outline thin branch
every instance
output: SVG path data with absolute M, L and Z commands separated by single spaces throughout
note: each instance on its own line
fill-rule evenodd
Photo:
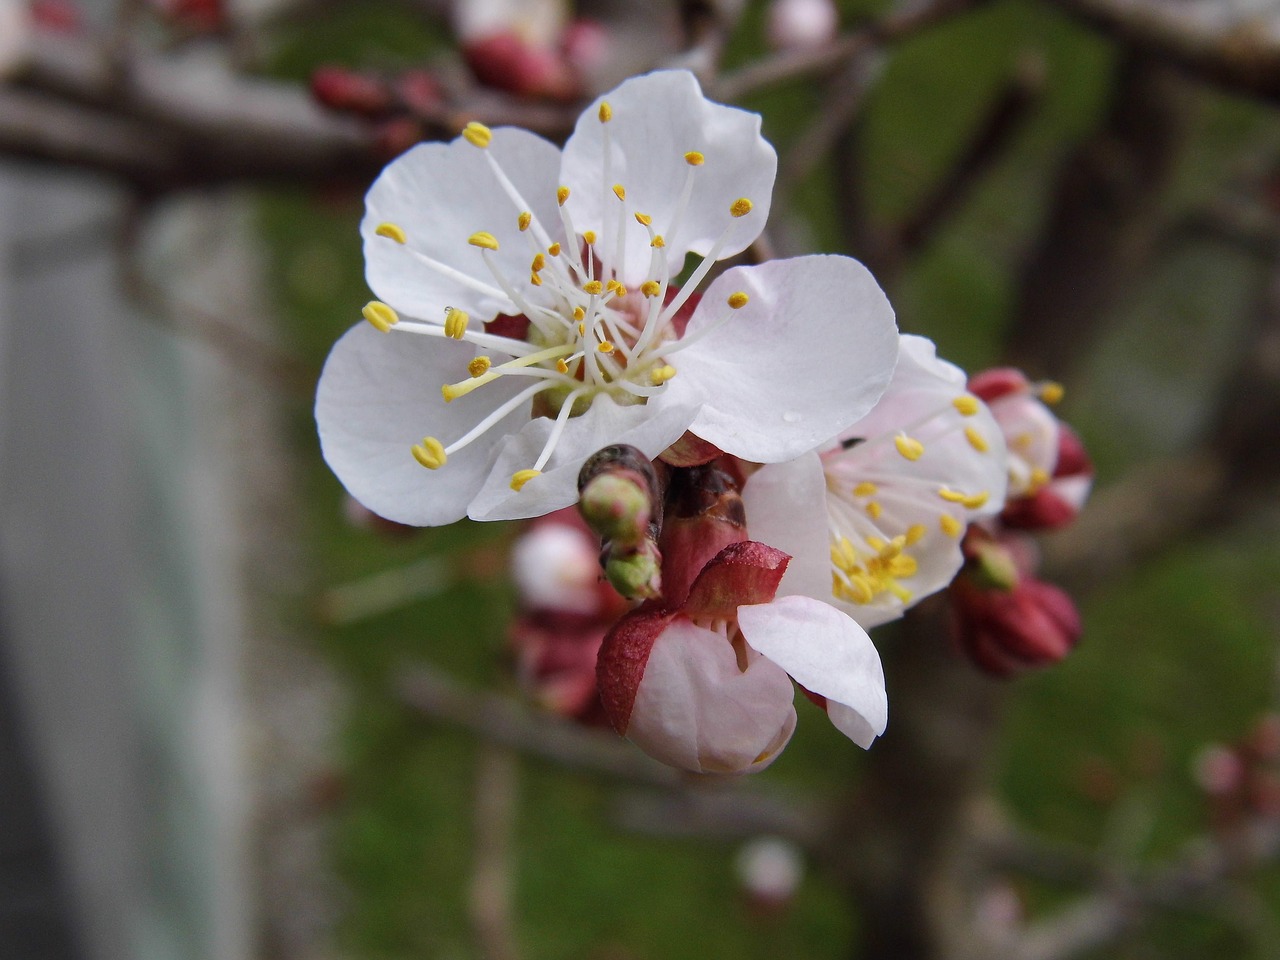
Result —
M 480 955 L 486 960 L 518 960 L 520 954 L 517 948 L 512 915 L 512 872 L 514 820 L 516 812 L 519 770 L 517 759 L 509 750 L 489 744 L 482 744 L 477 757 L 474 793 L 474 861 L 469 893 L 469 913 Z

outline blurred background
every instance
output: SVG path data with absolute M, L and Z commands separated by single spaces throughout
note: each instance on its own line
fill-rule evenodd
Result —
M 1280 626 L 1280 10 L 1274 0 L 817 0 L 563 3 L 556 0 L 0 0 L 0 957 L 25 960 L 856 958 L 1280 957 L 1280 722 L 1275 717 Z M 1041 537 L 1045 577 L 1070 590 L 1084 617 L 1080 646 L 1061 662 L 1002 681 L 982 675 L 950 639 L 943 600 L 875 633 L 889 676 L 891 727 L 866 755 L 812 717 L 769 771 L 742 781 L 695 782 L 657 766 L 612 734 L 548 713 L 509 627 L 520 606 L 505 560 L 518 526 L 470 524 L 419 532 L 381 522 L 350 501 L 320 459 L 310 407 L 320 364 L 367 299 L 358 231 L 363 192 L 382 165 L 418 140 L 453 137 L 470 120 L 526 126 L 562 141 L 584 101 L 629 75 L 668 65 L 695 69 L 710 97 L 758 111 L 782 161 L 768 233 L 753 257 L 841 251 L 865 260 L 888 291 L 903 331 L 925 334 L 968 372 L 1008 362 L 1067 388 L 1057 412 L 1079 431 L 1096 465 L 1095 498 L 1070 528 Z

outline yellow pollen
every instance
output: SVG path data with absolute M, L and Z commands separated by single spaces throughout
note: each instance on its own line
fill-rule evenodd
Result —
M 1023 432 L 1014 437 L 1013 441 L 1013 445 L 1021 449 L 1026 449 L 1032 446 L 1034 442 L 1034 437 L 1028 432 Z
M 580 322 L 584 320 L 585 316 L 585 310 L 580 306 L 575 306 L 573 310 L 573 319 Z
M 557 371 L 562 374 L 567 374 L 569 370 L 569 365 L 563 358 L 559 358 L 556 363 Z
M 531 272 L 530 277 L 530 283 L 535 286 L 541 286 L 543 282 L 539 275 L 535 272 Z
M 749 302 L 749 296 L 744 292 L 739 291 L 731 294 L 727 299 L 727 303 L 730 308 L 735 310 L 740 309 Z
M 612 353 L 615 349 L 614 343 L 607 341 L 603 341 L 597 345 L 597 351 L 603 354 L 607 354 Z
M 498 251 L 499 247 L 498 241 L 493 234 L 486 232 L 477 232 L 470 236 L 468 240 L 469 244 L 483 249 L 487 249 L 493 251 Z
M 684 158 L 690 166 L 701 166 L 705 161 L 705 157 L 701 152 L 695 151 L 690 151 L 684 154 Z
M 570 195 L 570 189 L 566 186 L 560 186 L 557 190 L 557 197 L 558 205 L 563 206 L 569 197 Z
M 446 309 L 444 328 L 446 336 L 460 341 L 465 335 L 469 321 L 469 313 L 450 307 Z
M 869 501 L 866 505 L 865 510 L 869 517 L 873 520 L 878 520 L 882 513 L 882 507 L 877 501 Z
M 657 280 L 649 280 L 640 285 L 640 292 L 646 297 L 651 298 L 657 296 L 662 288 Z
M 673 366 L 668 365 L 653 368 L 650 374 L 650 379 L 654 386 L 660 385 L 673 378 L 677 372 Z
M 989 444 L 980 432 L 972 426 L 965 428 L 964 433 L 966 438 L 971 446 L 977 451 L 981 453 L 986 453 L 989 449 Z
M 900 435 L 894 438 L 895 447 L 902 456 L 910 461 L 916 461 L 925 453 L 923 444 L 919 441 L 904 435 Z
M 665 241 L 662 235 L 655 235 L 651 243 L 651 247 L 658 248 L 665 247 Z
M 545 255 L 541 253 L 537 253 L 533 258 L 531 265 L 531 271 L 536 273 L 545 268 Z
M 585 322 L 579 322 L 577 329 L 578 334 L 581 336 L 585 335 Z
M 1045 403 L 1051 405 L 1056 405 L 1063 399 L 1065 391 L 1062 385 L 1053 381 L 1049 381 L 1040 385 L 1039 394 L 1040 399 Z
M 877 485 L 868 481 L 862 481 L 854 487 L 852 492 L 855 497 L 866 497 L 874 495 L 877 491 Z
M 953 537 L 958 537 L 962 531 L 964 525 L 956 518 L 950 514 L 945 513 L 940 516 L 939 523 L 942 532 L 948 536 Z
M 444 448 L 440 441 L 433 437 L 424 437 L 422 443 L 411 446 L 411 452 L 415 460 L 425 468 L 435 470 L 447 463 L 447 456 Z
M 626 287 L 619 281 L 615 279 L 613 280 L 609 280 L 606 284 L 606 289 L 618 296 L 624 296 L 626 293 Z
M 590 280 L 582 286 L 583 291 L 591 295 L 597 295 L 601 293 L 603 286 L 599 280 Z
M 652 222 L 651 216 L 640 212 L 637 212 L 633 215 L 638 223 L 643 226 L 649 226 Z
M 624 186 L 620 184 L 613 185 L 612 190 L 615 195 L 620 201 L 624 201 L 626 193 Z
M 462 132 L 463 138 L 473 145 L 479 148 L 487 148 L 492 140 L 492 131 L 482 123 L 472 121 L 466 125 Z
M 738 198 L 730 207 L 731 216 L 735 218 L 740 218 L 750 213 L 753 208 L 752 202 L 746 198 Z
M 922 524 L 917 523 L 909 526 L 905 534 L 907 546 L 911 546 L 918 542 L 924 537 L 927 532 L 927 528 Z
M 1031 492 L 1035 492 L 1050 482 L 1051 477 L 1043 468 L 1036 468 L 1032 470 L 1029 480 Z
M 980 408 L 980 402 L 975 396 L 964 394 L 953 399 L 952 404 L 957 411 L 965 416 L 971 416 L 977 413 Z
M 605 123 L 609 122 L 612 118 L 613 115 L 611 107 L 608 101 L 602 101 L 598 111 L 598 117 L 600 122 Z
M 375 230 L 375 234 L 379 236 L 391 239 L 400 244 L 405 244 L 407 240 L 405 232 L 399 225 L 389 222 L 385 222 L 378 225 Z
M 547 251 L 550 256 L 554 257 L 558 257 L 561 251 L 561 247 L 560 243 L 556 242 L 550 245 Z
M 541 474 L 541 470 L 528 469 L 515 472 L 511 480 L 510 487 L 517 492 L 521 490 L 525 484 L 535 477 Z
M 400 320 L 395 310 L 385 303 L 375 300 L 368 303 L 362 310 L 362 316 L 373 326 L 381 332 L 386 333 Z
M 518 227 L 521 232 L 523 232 L 527 230 L 531 224 L 532 216 L 530 212 L 521 212 L 518 217 Z
M 468 370 L 471 377 L 476 378 L 481 376 L 488 371 L 491 365 L 491 361 L 489 357 L 485 356 L 478 356 L 468 363 Z
M 969 509 L 977 509 L 985 505 L 989 498 L 989 492 L 983 491 L 973 494 L 966 494 L 962 492 L 952 490 L 946 487 L 938 489 L 938 494 L 942 499 L 952 503 L 957 503 Z
M 596 232 L 587 229 L 582 235 L 585 243 L 590 246 L 595 244 L 597 237 Z

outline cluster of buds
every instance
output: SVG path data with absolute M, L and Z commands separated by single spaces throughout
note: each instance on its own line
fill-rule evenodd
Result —
M 1208 800 L 1211 821 L 1216 829 L 1228 831 L 1256 819 L 1280 820 L 1280 715 L 1268 714 L 1258 720 L 1246 736 L 1233 744 L 1214 744 L 1205 748 L 1196 759 L 1194 767 L 1195 779 Z
M 999 515 L 969 529 L 963 543 L 965 564 L 950 589 L 955 637 L 974 664 L 992 675 L 1007 676 L 1062 660 L 1075 646 L 1081 634 L 1081 620 L 1072 598 L 1060 588 L 1036 578 L 1040 559 L 1032 533 L 1057 529 L 1072 523 L 1088 496 L 1094 475 L 1091 463 L 1078 436 L 1048 408 L 1062 399 L 1062 388 L 1054 383 L 1034 384 L 1019 370 L 1001 367 L 975 375 L 969 385 L 972 392 L 985 401 L 1002 430 L 1008 451 L 1009 484 L 1006 502 Z
M 338 66 L 325 66 L 315 70 L 309 79 L 313 99 L 329 109 L 354 115 L 374 124 L 379 152 L 388 157 L 399 155 L 423 138 L 425 131 L 420 118 L 437 111 L 443 101 L 443 88 L 436 75 L 427 69 L 409 69 L 396 74 L 360 71 Z

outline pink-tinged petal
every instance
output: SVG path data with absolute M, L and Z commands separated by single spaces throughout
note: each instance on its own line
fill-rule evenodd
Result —
M 727 546 L 705 566 L 694 582 L 682 609 L 689 616 L 700 619 L 732 619 L 739 605 L 767 603 L 773 600 L 790 558 L 780 550 L 755 541 L 742 541 Z
M 333 347 L 319 380 L 315 410 L 323 456 L 350 494 L 370 510 L 390 520 L 413 525 L 440 525 L 461 519 L 488 471 L 498 442 L 529 418 L 528 405 L 507 415 L 487 433 L 453 455 L 437 470 L 424 469 L 412 456 L 411 447 L 431 435 L 447 447 L 526 385 L 517 378 L 504 378 L 447 405 L 442 398 L 440 384 L 464 378 L 475 350 L 465 343 L 392 331 L 386 335 L 363 323 L 347 332 Z
M 554 428 L 554 420 L 542 416 L 532 420 L 502 446 L 492 470 L 471 505 L 469 515 L 476 520 L 522 519 L 541 515 L 577 502 L 577 474 L 588 457 L 610 444 L 630 444 L 652 459 L 682 434 L 696 413 L 691 407 L 669 404 L 655 411 L 653 405 L 619 405 L 606 394 L 599 394 L 585 414 L 569 419 L 542 474 L 528 481 L 519 492 L 511 489 L 511 478 L 517 471 L 532 469 Z
M 739 253 L 758 237 L 767 219 L 777 164 L 776 152 L 760 134 L 761 116 L 705 100 L 694 76 L 686 71 L 664 71 L 630 79 L 591 105 L 582 115 L 564 149 L 563 182 L 572 189 L 569 207 L 577 230 L 594 230 L 612 253 L 620 211 L 626 226 L 626 263 L 620 279 L 632 286 L 650 277 L 649 234 L 632 217 L 637 210 L 652 217 L 653 229 L 667 240 L 666 253 L 675 275 L 680 271 L 686 251 L 707 255 L 726 227 L 730 232 L 718 260 Z M 692 171 L 693 190 L 677 229 L 673 230 L 684 185 Z M 729 208 L 744 196 L 754 204 L 750 214 L 734 219 Z M 702 165 L 691 168 L 684 155 L 698 151 L 706 158 Z M 599 109 L 607 100 L 613 117 L 606 125 L 600 122 Z M 625 203 L 618 201 L 611 189 L 615 183 L 625 187 Z M 605 135 L 612 145 L 607 175 L 605 168 Z
M 448 306 L 463 310 L 483 322 L 500 313 L 515 314 L 521 311 L 501 292 L 479 249 L 467 241 L 476 232 L 492 233 L 500 248 L 488 254 L 520 293 L 533 297 L 541 296 L 527 282 L 532 255 L 527 237 L 520 232 L 517 221 L 522 210 L 507 196 L 486 159 L 485 151 L 460 138 L 450 143 L 420 143 L 387 166 L 369 190 L 362 225 L 367 282 L 377 296 L 404 314 L 440 323 Z M 514 128 L 497 128 L 487 151 L 498 163 L 553 240 L 563 236 L 555 196 L 560 156 L 555 146 L 530 132 Z M 423 255 L 474 280 L 489 292 L 433 268 L 415 253 Z M 404 233 L 405 243 L 376 233 L 383 223 L 396 224 Z
M 729 453 L 747 460 L 769 463 L 792 459 L 827 442 L 869 412 L 889 383 L 899 350 L 893 310 L 869 271 L 854 259 L 835 256 L 809 256 L 728 270 L 709 287 L 688 326 L 685 337 L 692 339 L 727 317 L 727 321 L 670 358 L 680 374 L 667 384 L 664 401 L 701 402 L 703 406 L 691 432 Z M 748 303 L 734 311 L 725 302 L 736 291 L 748 294 Z
M 698 626 L 678 615 L 653 640 L 630 711 L 625 735 L 647 753 L 672 766 L 701 773 L 730 774 L 753 772 L 770 764 L 790 739 L 796 723 L 792 686 L 784 671 L 752 650 L 744 651 L 745 668 L 740 664 L 738 654 L 726 636 Z
M 1029 393 L 1010 393 L 991 402 L 990 408 L 1005 437 L 1008 450 L 1008 495 L 1010 499 L 1032 492 L 1041 480 L 1037 480 L 1038 475 L 1047 480 L 1054 473 L 1058 458 L 1060 424 L 1056 417 L 1039 399 Z
M 850 716 L 840 710 L 838 727 L 866 749 L 874 738 L 882 734 L 887 724 L 887 703 L 882 666 L 877 651 L 862 627 L 829 605 L 806 597 L 783 597 L 766 604 L 741 607 L 738 612 L 739 625 L 748 644 L 788 672 L 803 687 L 827 699 L 829 717 L 835 705 L 841 705 L 862 721 L 862 725 L 850 723 Z
M 748 521 L 748 536 L 782 550 L 792 558 L 779 587 L 780 595 L 803 595 L 826 600 L 831 598 L 832 574 L 830 555 L 830 536 L 825 507 L 826 483 L 818 454 L 810 452 L 790 461 L 766 465 L 748 478 L 742 493 Z

